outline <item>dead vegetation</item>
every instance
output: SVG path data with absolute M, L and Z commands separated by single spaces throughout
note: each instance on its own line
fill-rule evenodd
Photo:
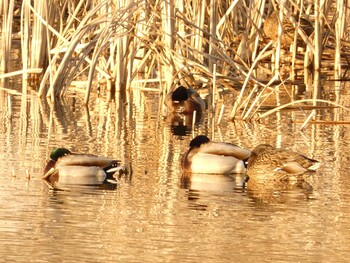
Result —
M 321 82 L 322 76 L 335 80 L 347 79 L 350 49 L 348 32 L 350 15 L 349 2 L 340 0 L 288 1 L 230 1 L 224 0 L 140 1 L 102 1 L 38 0 L 30 1 L 0 0 L 1 32 L 0 80 L 20 74 L 25 84 L 29 80 L 35 80 L 34 93 L 40 97 L 49 97 L 51 101 L 72 91 L 81 91 L 86 105 L 91 95 L 105 96 L 109 101 L 118 91 L 136 88 L 158 90 L 163 94 L 179 83 L 206 91 L 212 100 L 210 107 L 218 107 L 219 91 L 225 89 L 235 93 L 235 101 L 231 103 L 230 118 L 240 118 L 247 120 L 258 117 L 256 113 L 270 95 L 276 96 L 281 89 L 288 91 L 291 85 L 307 85 L 313 94 L 311 98 L 301 101 L 295 100 L 291 92 L 289 102 L 282 105 L 276 104 L 277 109 L 293 105 L 316 105 L 330 102 L 321 100 L 322 87 Z M 13 43 L 19 39 L 21 44 L 21 67 L 15 72 L 9 72 L 8 67 Z M 274 29 L 278 37 L 272 40 L 268 39 L 263 29 L 266 18 L 273 13 L 277 14 L 278 22 Z M 305 19 L 311 23 L 314 32 L 305 34 L 302 23 Z M 283 39 L 287 33 L 293 43 L 285 46 Z M 22 94 L 28 92 L 27 85 L 23 84 Z M 304 77 L 312 72 L 311 83 Z M 338 100 L 334 102 L 339 107 Z

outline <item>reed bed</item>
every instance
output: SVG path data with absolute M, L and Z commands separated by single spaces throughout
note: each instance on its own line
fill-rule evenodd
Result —
M 139 1 L 55 0 L 0 0 L 1 36 L 0 79 L 10 77 L 7 66 L 12 44 L 16 40 L 14 36 L 19 34 L 21 44 L 22 80 L 35 80 L 37 97 L 48 97 L 53 101 L 72 92 L 81 91 L 87 105 L 91 95 L 105 96 L 109 100 L 115 97 L 116 92 L 139 88 L 146 90 L 150 87 L 164 94 L 178 84 L 190 85 L 199 91 L 208 93 L 212 101 L 209 106 L 222 117 L 222 104 L 216 102 L 220 90 L 229 90 L 236 95 L 231 105 L 229 118 L 249 120 L 266 116 L 257 114 L 268 98 L 277 94 L 291 85 L 308 85 L 312 91 L 312 99 L 296 102 L 292 93 L 287 104 L 316 106 L 330 102 L 321 100 L 322 87 L 321 82 L 325 72 L 333 72 L 332 77 L 325 75 L 334 80 L 346 80 L 349 66 L 350 50 L 349 32 L 350 4 L 341 0 L 287 1 L 270 0 L 266 1 L 257 0 L 251 1 L 219 0 Z M 277 11 L 279 21 L 276 25 L 277 39 L 269 39 L 263 29 L 267 16 Z M 288 24 L 292 35 L 293 43 L 287 46 L 282 43 L 287 30 L 284 24 Z M 303 29 L 301 21 L 306 18 L 315 31 L 309 37 Z M 309 74 L 310 69 L 313 74 L 312 83 L 305 83 L 303 76 Z M 14 33 L 14 17 L 19 20 L 20 28 Z M 277 109 L 285 107 L 276 103 Z M 27 92 L 24 86 L 22 93 Z

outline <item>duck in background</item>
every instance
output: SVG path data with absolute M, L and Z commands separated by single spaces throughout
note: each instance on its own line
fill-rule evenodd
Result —
M 77 184 L 80 185 L 96 185 L 116 179 L 112 176 L 117 172 L 124 171 L 122 166 L 120 166 L 120 161 L 110 158 L 87 154 L 77 154 L 72 152 L 65 148 L 55 148 L 50 155 L 50 159 L 45 168 L 43 178 L 51 189 L 59 189 L 61 185 Z
M 275 11 L 268 17 L 266 19 L 264 23 L 263 28 L 265 35 L 273 41 L 278 41 L 278 29 L 280 22 L 279 16 L 279 12 Z M 281 40 L 281 45 L 291 45 L 294 41 L 294 35 L 297 33 L 295 28 L 292 23 L 288 19 L 285 15 L 282 22 L 281 20 L 282 28 Z M 314 32 L 314 28 L 312 24 L 308 19 L 294 15 L 293 16 L 297 24 L 298 23 L 301 30 L 308 36 L 310 36 Z M 301 41 L 301 37 L 299 35 L 297 40 Z
M 206 105 L 204 101 L 196 91 L 192 88 L 185 88 L 184 86 L 180 86 L 172 91 L 168 93 L 165 99 L 165 104 L 167 108 L 168 112 L 173 113 L 188 114 L 192 114 L 195 110 L 200 115 L 205 109 Z
M 189 145 L 190 148 L 183 154 L 181 161 L 181 167 L 184 172 L 195 173 L 217 174 L 221 174 L 244 173 L 246 169 L 245 166 L 245 160 L 249 158 L 252 153 L 248 150 L 230 143 L 209 141 L 211 140 L 205 135 L 200 135 L 192 139 Z
M 320 162 L 288 149 L 282 148 L 276 148 L 268 144 L 261 144 L 254 148 L 248 160 L 247 169 L 247 174 L 249 178 L 258 181 L 278 181 L 291 180 L 291 178 L 302 178 L 302 175 L 310 172 L 314 172 L 321 166 Z
M 180 86 L 174 90 L 173 90 L 166 95 L 164 103 L 166 107 L 167 111 L 166 121 L 170 125 L 171 131 L 174 135 L 183 136 L 190 134 L 194 125 L 198 125 L 202 123 L 204 118 L 204 113 L 206 106 L 204 101 L 196 91 L 192 88 L 185 88 L 184 86 Z

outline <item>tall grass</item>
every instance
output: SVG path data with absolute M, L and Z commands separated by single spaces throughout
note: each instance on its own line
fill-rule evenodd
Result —
M 165 93 L 180 83 L 192 86 L 197 89 L 206 88 L 214 99 L 213 94 L 222 89 L 230 89 L 236 96 L 236 100 L 232 103 L 231 118 L 251 119 L 257 117 L 257 111 L 267 98 L 278 91 L 275 85 L 303 83 L 303 79 L 298 78 L 297 71 L 311 66 L 315 72 L 313 83 L 313 101 L 315 105 L 319 103 L 321 88 L 321 76 L 325 70 L 334 70 L 334 78 L 339 79 L 344 78 L 342 67 L 348 67 L 349 41 L 347 22 L 350 16 L 348 6 L 341 0 L 287 1 L 260 1 L 215 0 L 207 1 L 193 0 L 113 1 L 23 0 L 20 10 L 23 78 L 37 79 L 37 95 L 49 97 L 52 101 L 72 91 L 81 92 L 87 105 L 91 95 L 105 96 L 109 100 L 119 91 L 138 87 L 144 89 L 151 81 L 160 92 Z M 280 36 L 276 43 L 267 39 L 263 31 L 265 18 L 274 11 L 279 12 L 280 21 L 285 16 L 295 28 L 295 41 L 290 49 L 281 45 Z M 7 73 L 6 65 L 11 47 L 12 23 L 15 1 L 0 0 L 0 10 L 2 22 L 1 46 L 2 50 L 0 60 L 2 72 Z M 309 38 L 300 28 L 298 16 L 306 15 L 314 26 L 315 32 Z M 31 74 L 31 69 L 42 69 L 42 74 Z M 285 34 L 281 23 L 277 29 L 280 35 Z

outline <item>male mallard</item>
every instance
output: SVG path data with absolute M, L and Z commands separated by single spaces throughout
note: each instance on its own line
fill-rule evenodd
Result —
M 320 163 L 318 161 L 314 160 L 296 152 L 287 149 L 281 148 L 276 148 L 268 144 L 261 144 L 254 148 L 248 160 L 247 173 L 249 177 L 257 177 L 262 179 L 266 179 L 281 180 L 287 179 L 291 176 L 295 176 L 303 174 L 309 171 L 314 171 L 320 167 Z
M 43 178 L 51 188 L 56 188 L 58 184 L 72 184 L 95 185 L 103 183 L 108 179 L 113 179 L 113 174 L 117 171 L 121 169 L 119 160 L 110 159 L 110 158 L 93 155 L 71 153 L 67 148 L 56 148 L 51 152 L 50 159 L 45 168 Z
M 190 147 L 182 157 L 181 164 L 183 171 L 187 172 L 198 173 L 218 174 L 241 173 L 245 172 L 245 164 L 243 160 L 247 159 L 251 153 L 250 151 L 230 143 L 218 142 L 211 141 L 206 135 L 200 135 L 191 140 L 189 145 Z
M 278 37 L 279 16 L 279 12 L 273 12 L 270 16 L 266 18 L 263 28 L 265 35 L 273 41 L 277 41 Z M 288 19 L 285 15 L 282 22 L 281 21 L 282 26 L 281 43 L 283 45 L 289 45 L 294 42 L 295 28 L 292 23 Z M 304 18 L 300 18 L 300 20 L 298 16 L 293 16 L 295 20 L 299 25 L 300 29 L 308 36 L 312 34 L 314 30 L 312 23 L 308 20 Z
M 205 102 L 195 90 L 191 88 L 188 88 L 188 89 L 183 86 L 179 86 L 178 88 L 173 91 L 169 92 L 166 97 L 164 102 L 169 112 L 175 113 L 188 114 L 192 114 L 195 110 L 197 114 L 201 114 L 205 109 Z

